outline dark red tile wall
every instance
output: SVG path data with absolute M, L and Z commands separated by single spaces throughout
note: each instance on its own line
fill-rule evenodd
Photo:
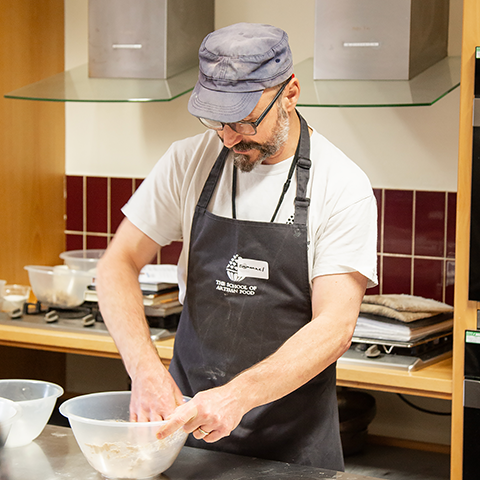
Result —
M 384 214 L 381 220 L 384 229 L 383 242 L 383 251 L 394 254 L 403 254 L 410 255 L 412 251 L 413 213 L 413 191 L 389 190 L 383 191 L 383 208 Z
M 412 282 L 412 262 L 410 258 L 406 257 L 387 256 L 383 256 L 383 263 L 378 273 L 379 275 L 379 285 L 376 289 L 376 291 L 369 291 L 366 293 L 381 293 L 386 294 L 409 293 L 411 292 Z
M 456 193 L 449 192 L 447 202 L 447 240 L 447 247 L 446 256 L 449 258 L 454 258 L 455 254 L 455 243 L 456 221 Z
M 445 240 L 445 215 L 446 203 L 445 194 L 441 192 L 422 192 L 416 192 L 415 210 L 414 239 L 415 255 L 424 256 L 428 256 L 443 257 L 446 245 Z
M 453 305 L 454 289 L 454 271 L 456 208 L 456 193 L 442 192 L 376 189 L 375 193 L 377 198 L 379 219 L 379 236 L 378 261 L 379 285 L 366 293 L 382 293 L 386 294 L 399 293 L 415 295 L 431 298 Z
M 115 232 L 123 219 L 123 215 L 121 209 L 126 203 L 134 191 L 135 189 L 135 184 L 132 179 L 124 178 L 110 178 L 110 230 Z
M 456 207 L 456 193 L 384 189 L 374 189 L 378 210 L 378 241 L 377 245 L 379 285 L 366 292 L 370 294 L 381 293 L 387 294 L 398 293 L 417 295 L 453 304 Z M 67 199 L 66 250 L 86 248 L 106 248 L 123 218 L 121 208 L 141 183 L 143 179 L 66 176 Z M 171 245 L 163 248 L 158 258 L 159 263 L 177 263 L 182 246 L 181 242 L 175 242 Z
M 109 197 L 108 186 L 108 179 L 100 177 L 86 177 L 86 231 L 96 233 L 108 234 L 108 201 Z
M 143 179 L 127 178 L 115 178 L 80 176 L 66 176 L 66 209 L 67 213 L 66 228 L 66 250 L 89 249 L 101 249 L 107 247 L 124 217 L 121 210 L 132 194 L 142 183 Z M 182 246 L 181 242 L 173 242 L 169 247 L 164 247 L 156 260 L 162 263 L 177 263 Z
M 78 231 L 82 232 L 84 229 L 83 219 L 84 205 L 83 207 L 84 199 L 84 178 L 75 176 L 67 176 L 66 181 L 67 200 L 66 205 L 66 229 L 69 231 Z

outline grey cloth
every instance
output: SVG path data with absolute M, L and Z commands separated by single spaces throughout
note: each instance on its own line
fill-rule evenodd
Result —
M 453 307 L 445 303 L 417 296 L 402 294 L 386 294 L 384 295 L 365 295 L 360 308 L 361 313 L 380 315 L 405 322 L 410 322 L 421 319 L 428 318 L 441 313 L 452 312 Z

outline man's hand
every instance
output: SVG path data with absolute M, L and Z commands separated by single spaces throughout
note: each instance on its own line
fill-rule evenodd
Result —
M 166 425 L 156 434 L 159 439 L 164 438 L 183 427 L 186 432 L 191 433 L 197 439 L 203 439 L 207 442 L 212 443 L 230 434 L 237 426 L 247 410 L 241 404 L 237 398 L 229 393 L 230 388 L 226 385 L 197 393 L 193 399 L 178 407 L 167 419 Z
M 178 406 L 184 403 L 183 396 L 173 379 L 160 362 L 155 366 L 150 366 L 147 370 L 136 376 L 132 382 L 132 392 L 130 406 L 130 420 L 139 422 L 156 421 L 163 420 L 173 413 Z

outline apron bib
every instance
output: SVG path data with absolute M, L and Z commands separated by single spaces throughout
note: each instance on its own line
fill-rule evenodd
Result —
M 307 124 L 300 114 L 301 134 L 292 165 L 297 175 L 294 224 L 246 221 L 216 216 L 206 210 L 224 166 L 229 150 L 225 147 L 218 157 L 204 186 L 195 211 L 191 232 L 186 299 L 177 331 L 170 372 L 184 395 L 194 396 L 197 392 L 225 384 L 239 373 L 271 355 L 291 336 L 311 320 L 312 313 L 307 257 L 307 217 L 309 202 L 306 196 L 310 165 L 310 142 Z M 335 363 L 309 382 L 290 394 L 274 402 L 254 409 L 246 414 L 239 425 L 229 436 L 211 444 L 190 437 L 186 444 L 192 446 L 280 461 L 314 466 L 336 470 L 344 470 L 339 431 Z

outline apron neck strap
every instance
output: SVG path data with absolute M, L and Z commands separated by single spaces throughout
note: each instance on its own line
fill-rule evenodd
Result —
M 297 189 L 295 201 L 295 209 L 294 224 L 306 224 L 309 204 L 309 199 L 306 198 L 306 191 L 309 178 L 309 170 L 311 165 L 310 156 L 310 138 L 307 123 L 296 109 L 300 122 L 300 135 L 294 157 L 291 164 L 287 179 L 283 187 L 278 203 L 271 219 L 272 224 L 273 223 L 291 183 L 291 179 L 295 170 L 297 171 Z
M 196 205 L 206 210 L 214 192 L 215 188 L 224 166 L 225 162 L 230 150 L 224 146 L 217 158 L 215 164 L 211 170 L 203 189 L 197 204 Z
M 309 172 L 311 164 L 310 158 L 310 140 L 308 126 L 306 122 L 296 109 L 301 126 L 299 139 L 296 150 L 288 176 L 283 188 L 279 201 L 271 220 L 273 222 L 283 201 L 285 195 L 290 185 L 294 170 L 297 172 L 297 189 L 295 201 L 295 224 L 306 224 L 308 209 L 310 200 L 306 198 L 306 191 L 309 178 Z M 224 146 L 217 158 L 213 167 L 210 172 L 197 204 L 201 208 L 206 209 L 211 199 L 230 150 Z M 232 198 L 232 210 L 233 218 L 236 218 L 235 200 L 236 192 L 236 167 L 233 167 Z
M 306 198 L 307 185 L 309 180 L 311 163 L 310 156 L 310 137 L 307 123 L 301 115 L 296 111 L 301 123 L 301 132 L 295 155 L 297 159 L 296 163 L 297 181 L 297 188 L 295 202 L 295 209 L 294 224 L 301 224 L 305 225 L 307 222 L 307 217 L 310 199 Z

